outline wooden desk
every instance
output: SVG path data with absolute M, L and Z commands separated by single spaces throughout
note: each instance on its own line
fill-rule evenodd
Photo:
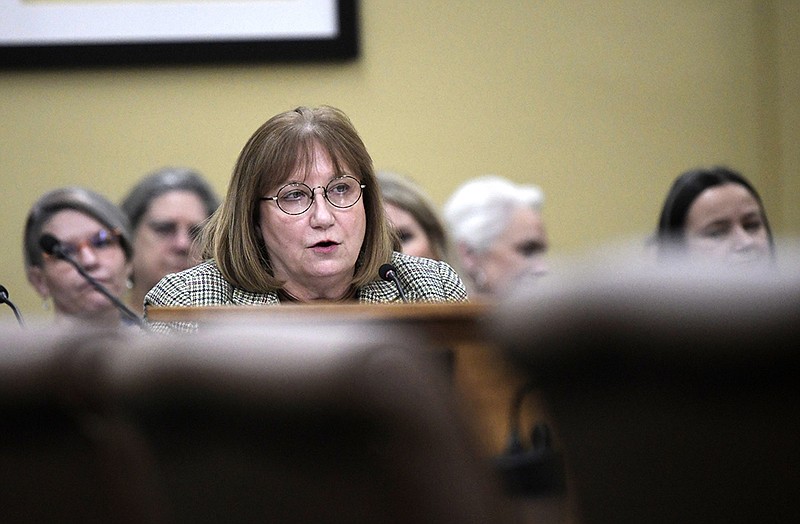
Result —
M 502 354 L 487 340 L 484 327 L 491 305 L 478 303 L 434 304 L 420 304 L 374 305 L 354 304 L 258 306 L 252 307 L 224 306 L 193 308 L 148 308 L 148 319 L 152 321 L 173 322 L 196 322 L 200 325 L 241 321 L 244 312 L 249 320 L 256 316 L 261 324 L 281 326 L 294 325 L 321 327 L 328 325 L 360 323 L 364 325 L 408 330 L 427 339 L 431 347 L 453 349 L 453 380 L 466 412 L 488 456 L 502 452 L 508 438 L 511 400 L 523 382 L 522 376 L 513 369 Z M 543 409 L 535 398 L 524 409 L 524 420 L 531 423 L 542 418 Z
M 322 322 L 328 324 L 356 323 L 415 328 L 422 331 L 435 344 L 456 345 L 485 340 L 484 330 L 479 326 L 490 306 L 477 303 L 460 303 L 444 304 L 440 303 L 386 304 L 354 304 L 329 304 L 265 306 L 153 307 L 148 308 L 148 320 L 166 322 L 182 321 L 203 324 L 235 321 L 245 313 L 250 317 L 257 316 L 266 323 L 284 324 L 296 322 Z

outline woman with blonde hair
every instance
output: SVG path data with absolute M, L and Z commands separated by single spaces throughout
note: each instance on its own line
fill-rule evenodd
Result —
M 444 227 L 433 204 L 423 190 L 409 179 L 394 173 L 384 171 L 376 173 L 383 197 L 387 216 L 397 235 L 400 243 L 400 251 L 406 254 L 439 260 L 449 261 L 449 241 Z

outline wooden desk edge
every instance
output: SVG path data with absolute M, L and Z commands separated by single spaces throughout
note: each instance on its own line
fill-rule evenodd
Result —
M 245 316 L 264 315 L 275 319 L 300 316 L 329 318 L 334 320 L 363 319 L 394 320 L 460 320 L 471 321 L 482 318 L 490 309 L 489 304 L 473 302 L 448 303 L 334 304 L 318 305 L 314 304 L 269 306 L 216 306 L 194 307 L 149 307 L 147 311 L 148 320 L 161 322 L 190 321 L 204 322 L 230 319 Z
M 275 323 L 305 321 L 334 323 L 363 322 L 405 325 L 426 329 L 433 338 L 442 341 L 457 342 L 486 341 L 481 325 L 491 309 L 490 304 L 474 302 L 453 303 L 327 304 L 264 306 L 217 306 L 195 307 L 149 307 L 147 313 L 148 321 L 163 322 L 196 322 L 209 325 L 243 321 L 252 322 L 255 316 L 265 323 Z

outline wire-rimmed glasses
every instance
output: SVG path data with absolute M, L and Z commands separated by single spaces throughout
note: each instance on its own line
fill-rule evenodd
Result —
M 309 209 L 314 201 L 316 188 L 322 189 L 324 198 L 333 206 L 340 209 L 344 209 L 354 206 L 360 198 L 366 185 L 362 184 L 354 177 L 346 175 L 332 179 L 326 186 L 317 186 L 312 188 L 302 182 L 292 182 L 282 187 L 275 196 L 264 196 L 259 200 L 266 201 L 273 200 L 284 213 L 291 215 L 300 215 Z

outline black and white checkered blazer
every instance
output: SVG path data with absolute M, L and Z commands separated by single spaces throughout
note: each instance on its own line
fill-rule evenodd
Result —
M 279 305 L 280 301 L 277 292 L 255 293 L 235 287 L 225 280 L 214 261 L 207 261 L 183 271 L 165 276 L 146 294 L 144 302 L 146 320 L 148 307 L 192 307 L 230 305 L 252 306 Z M 464 284 L 451 266 L 444 262 L 410 256 L 395 252 L 391 261 L 397 269 L 397 275 L 407 300 L 413 302 L 455 302 L 468 300 Z M 383 303 L 400 301 L 399 292 L 394 284 L 383 280 L 377 275 L 375 279 L 358 290 L 358 302 L 363 303 Z M 151 329 L 161 332 L 193 330 L 192 325 L 165 324 L 158 322 L 149 322 Z

